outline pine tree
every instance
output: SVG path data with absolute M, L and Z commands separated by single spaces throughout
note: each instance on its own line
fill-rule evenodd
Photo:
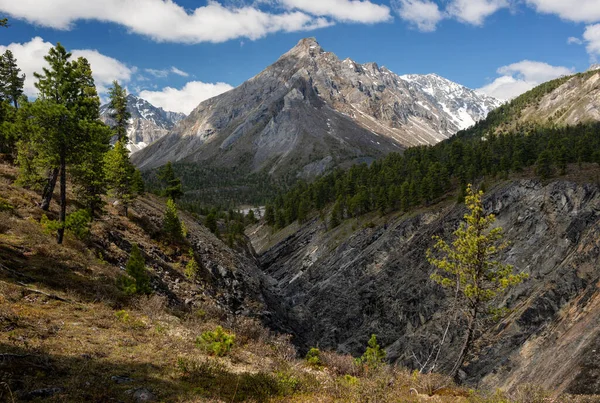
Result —
M 23 94 L 23 90 L 25 78 L 25 74 L 20 74 L 21 71 L 18 66 L 13 54 L 10 50 L 6 50 L 4 54 L 0 58 L 0 99 L 8 101 L 13 104 L 16 109 L 19 105 L 18 103 L 20 98 Z
M 87 141 L 81 145 L 81 155 L 86 158 L 80 158 L 78 162 L 72 166 L 71 173 L 76 195 L 78 199 L 89 211 L 93 220 L 95 213 L 102 210 L 103 202 L 102 195 L 106 194 L 108 186 L 105 167 L 105 157 L 110 148 L 110 141 L 111 133 L 110 129 L 99 121 L 80 121 L 81 130 L 86 133 Z
M 404 211 L 408 211 L 411 205 L 410 194 L 410 185 L 408 181 L 404 181 L 401 187 L 400 198 L 400 202 L 401 210 Z
M 38 81 L 35 85 L 39 92 L 39 98 L 33 103 L 32 114 L 41 130 L 41 135 L 32 139 L 38 157 L 48 168 L 49 176 L 43 195 L 42 208 L 48 210 L 50 203 L 59 172 L 60 174 L 60 212 L 59 221 L 60 225 L 57 236 L 58 244 L 62 243 L 66 216 L 66 188 L 67 166 L 78 162 L 87 156 L 81 151 L 87 143 L 86 131 L 80 126 L 98 118 L 99 102 L 89 64 L 85 59 L 81 58 L 74 62 L 69 61 L 71 55 L 60 43 L 51 49 L 45 59 L 50 67 L 44 69 L 42 74 L 34 73 Z
M 300 223 L 304 223 L 310 210 L 308 201 L 303 198 L 300 202 L 298 206 L 298 211 L 297 218 L 299 222 Z
M 105 154 L 104 159 L 104 163 L 105 175 L 109 190 L 109 194 L 117 199 L 122 203 L 124 210 L 124 215 L 127 216 L 129 204 L 134 200 L 136 193 L 134 186 L 134 179 L 136 170 L 129 158 L 129 152 L 125 146 L 121 141 L 117 141 L 114 147 Z
M 100 102 L 92 75 L 91 65 L 85 58 L 79 58 L 74 64 L 78 87 L 82 95 L 78 107 L 78 130 L 81 141 L 78 145 L 77 155 L 73 159 L 71 173 L 79 201 L 86 206 L 93 219 L 95 213 L 101 209 L 103 202 L 101 196 L 106 193 L 107 187 L 104 165 L 104 158 L 110 147 L 111 132 L 109 128 L 100 121 Z
M 159 173 L 159 177 L 165 185 L 162 195 L 168 198 L 175 200 L 179 199 L 183 194 L 181 180 L 176 177 L 170 160 L 165 166 L 160 169 Z
M 115 124 L 113 127 L 117 140 L 122 142 L 123 144 L 127 144 L 129 140 L 127 136 L 127 130 L 131 116 L 131 114 L 127 107 L 127 91 L 115 80 L 112 87 L 109 90 L 109 107 L 111 110 L 110 117 L 114 120 Z
M 272 227 L 276 224 L 275 218 L 275 212 L 274 208 L 272 204 L 267 204 L 265 208 L 265 220 L 266 224 Z
M 567 165 L 568 159 L 567 154 L 567 150 L 565 146 L 562 146 L 558 149 L 557 154 L 557 166 L 560 172 L 560 175 L 565 175 L 567 172 Z
M 50 68 L 43 68 L 43 74 L 33 73 L 38 80 L 35 85 L 39 92 L 39 97 L 33 106 L 32 114 L 38 118 L 40 127 L 43 133 L 32 141 L 36 146 L 38 152 L 37 159 L 42 161 L 47 167 L 48 179 L 43 191 L 41 209 L 48 211 L 61 166 L 66 164 L 67 143 L 66 138 L 69 134 L 71 116 L 70 109 L 74 103 L 75 94 L 73 82 L 73 67 L 69 60 L 71 56 L 60 43 L 55 47 L 50 49 L 49 54 L 44 57 Z
M 144 194 L 145 190 L 145 184 L 140 170 L 139 169 L 135 169 L 135 170 L 132 181 L 132 189 L 135 195 L 140 195 Z
M 185 274 L 187 278 L 191 280 L 195 279 L 199 271 L 200 267 L 195 258 L 193 249 L 191 248 L 190 247 L 189 254 L 189 260 L 185 268 Z
M 0 100 L 0 153 L 14 153 L 16 144 L 19 138 L 19 132 L 18 123 L 19 115 L 18 111 L 7 102 Z
M 133 243 L 132 246 L 131 253 L 126 265 L 126 273 L 131 277 L 122 277 L 120 280 L 120 284 L 127 294 L 148 294 L 152 292 L 150 285 L 150 278 L 147 271 L 144 258 L 137 244 Z
M 549 150 L 545 150 L 540 153 L 536 162 L 535 170 L 537 175 L 542 179 L 548 179 L 554 175 L 554 169 L 552 159 L 552 155 Z
M 211 211 L 206 217 L 205 221 L 205 225 L 213 234 L 217 234 L 218 232 L 218 226 L 215 212 Z
M 483 192 L 475 192 L 469 184 L 466 191 L 465 203 L 469 211 L 464 217 L 464 221 L 454 233 L 454 240 L 450 246 L 439 237 L 433 237 L 437 241 L 434 248 L 442 257 L 435 256 L 431 249 L 427 251 L 428 260 L 437 270 L 431 276 L 432 280 L 453 293 L 457 299 L 456 309 L 464 315 L 467 325 L 464 342 L 450 375 L 458 380 L 457 375 L 473 345 L 475 332 L 479 325 L 480 320 L 501 314 L 501 310 L 495 309 L 492 303 L 496 298 L 506 293 L 509 288 L 520 283 L 528 277 L 524 274 L 513 274 L 513 266 L 497 261 L 498 254 L 509 245 L 503 241 L 503 231 L 501 227 L 491 228 L 496 219 L 493 214 L 485 216 L 482 202 Z
M 342 202 L 341 198 L 338 198 L 332 209 L 332 210 L 329 222 L 329 226 L 330 228 L 334 228 L 340 225 L 341 221 L 342 213 Z
M 375 334 L 372 334 L 368 342 L 367 347 L 365 352 L 361 358 L 361 361 L 369 367 L 374 368 L 380 366 L 385 358 L 386 354 L 385 350 L 382 350 L 377 341 L 377 338 Z
M 181 222 L 178 216 L 177 209 L 175 203 L 172 199 L 168 199 L 166 205 L 166 209 L 162 225 L 164 233 L 169 236 L 171 240 L 179 241 L 183 239 L 183 234 Z

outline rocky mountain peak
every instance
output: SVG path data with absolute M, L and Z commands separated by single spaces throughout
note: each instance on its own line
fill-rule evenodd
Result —
M 314 37 L 309 38 L 305 38 L 299 41 L 298 44 L 285 54 L 282 56 L 284 57 L 311 58 L 313 58 L 325 52 Z
M 325 51 L 314 38 L 304 38 L 272 65 L 233 90 L 203 102 L 163 140 L 141 153 L 134 159 L 141 168 L 153 168 L 170 161 L 181 161 L 237 168 L 245 164 L 248 172 L 266 171 L 273 175 L 294 175 L 310 178 L 336 166 L 347 166 L 357 162 L 367 162 L 393 151 L 399 151 L 408 146 L 435 144 L 474 124 L 500 103 L 496 100 L 440 77 L 414 75 L 402 77 L 374 62 L 359 64 L 349 58 L 341 60 L 333 53 Z
M 128 136 L 130 140 L 129 149 L 133 152 L 138 151 L 167 134 L 177 123 L 187 116 L 182 113 L 166 111 L 160 107 L 156 107 L 146 100 L 129 93 L 127 96 L 127 108 L 131 115 L 128 131 Z M 108 103 L 100 107 L 101 118 L 104 122 L 110 125 L 112 124 L 111 112 Z

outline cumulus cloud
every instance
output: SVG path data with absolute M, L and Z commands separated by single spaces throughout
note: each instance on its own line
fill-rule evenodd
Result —
M 431 32 L 435 30 L 437 25 L 444 17 L 438 6 L 435 2 L 428 0 L 395 0 L 391 3 L 400 18 L 412 24 L 421 31 L 426 32 Z
M 375 22 L 389 18 L 389 10 L 384 6 L 378 6 L 367 1 L 347 0 L 321 0 L 310 2 L 295 0 L 285 0 L 290 8 L 313 10 L 313 15 L 300 11 L 289 11 L 278 13 L 269 13 L 252 6 L 226 7 L 215 1 L 209 1 L 207 5 L 188 11 L 171 0 L 144 0 L 142 5 L 139 0 L 96 0 L 92 1 L 70 0 L 0 0 L 0 11 L 14 18 L 23 19 L 36 25 L 66 30 L 71 28 L 77 20 L 93 20 L 116 23 L 126 27 L 132 32 L 149 37 L 157 41 L 189 43 L 211 42 L 216 43 L 242 37 L 257 39 L 275 32 L 291 32 L 316 29 L 331 25 L 332 21 L 322 16 L 329 16 L 343 21 L 364 22 Z
M 290 9 L 297 9 L 316 16 L 324 16 L 333 18 L 336 20 L 345 22 L 374 23 L 387 21 L 391 19 L 390 9 L 387 6 L 375 4 L 365 0 L 280 0 L 281 4 Z
M 526 60 L 520 62 L 498 68 L 497 72 L 501 77 L 496 78 L 493 82 L 477 90 L 479 91 L 502 100 L 509 100 L 529 90 L 542 83 L 564 75 L 568 75 L 573 73 L 574 69 L 561 66 L 553 66 L 549 64 L 541 62 Z
M 528 4 L 535 8 L 538 12 L 558 15 L 560 17 L 567 20 L 578 22 L 585 22 L 590 23 L 600 21 L 600 1 L 596 0 L 525 0 Z
M 0 52 L 5 52 L 8 48 L 12 51 L 21 69 L 26 75 L 26 80 L 24 86 L 25 93 L 29 96 L 37 96 L 37 90 L 34 85 L 36 81 L 34 77 L 34 72 L 42 73 L 42 68 L 47 67 L 47 63 L 44 59 L 48 52 L 53 46 L 51 42 L 46 42 L 40 37 L 35 37 L 28 42 L 24 43 L 12 43 L 6 46 L 0 46 Z M 100 93 L 104 93 L 113 80 L 117 80 L 121 82 L 128 82 L 135 70 L 115 59 L 102 54 L 95 50 L 83 49 L 81 50 L 72 50 L 73 58 L 83 57 L 87 58 L 91 65 L 96 84 Z
M 452 0 L 447 8 L 447 13 L 462 22 L 478 26 L 482 25 L 486 18 L 503 8 L 509 7 L 509 4 L 507 0 Z
M 181 89 L 177 89 L 170 87 L 166 87 L 159 91 L 153 91 L 145 90 L 140 92 L 139 96 L 156 106 L 162 107 L 164 109 L 170 111 L 180 112 L 188 114 L 203 101 L 233 89 L 231 85 L 222 82 L 214 83 L 206 83 L 198 81 L 190 81 Z
M 594 58 L 600 54 L 600 24 L 593 25 L 587 26 L 583 36 L 583 38 L 586 44 L 586 48 L 588 53 Z

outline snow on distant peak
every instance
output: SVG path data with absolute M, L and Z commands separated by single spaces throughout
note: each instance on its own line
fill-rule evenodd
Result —
M 500 106 L 503 102 L 497 99 L 475 91 L 434 73 L 424 75 L 410 74 L 398 76 L 411 87 L 427 94 L 431 97 L 429 101 L 436 104 L 446 114 L 446 118 L 461 130 L 465 129 L 473 125 L 478 121 L 484 119 L 490 111 Z
M 132 94 L 127 94 L 127 108 L 131 115 L 127 132 L 130 143 L 128 146 L 131 152 L 136 152 L 168 133 L 177 123 L 186 117 L 184 114 L 180 113 L 164 111 L 162 108 L 156 107 L 147 101 Z M 110 117 L 111 111 L 107 103 L 100 108 L 101 118 L 107 124 L 112 125 L 112 120 Z

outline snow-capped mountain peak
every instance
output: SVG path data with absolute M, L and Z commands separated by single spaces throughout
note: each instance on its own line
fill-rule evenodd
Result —
M 413 90 L 422 92 L 429 95 L 432 101 L 438 105 L 448 116 L 450 120 L 460 129 L 465 129 L 473 125 L 478 121 L 485 118 L 490 111 L 500 106 L 503 102 L 497 99 L 468 88 L 438 75 L 433 73 L 424 75 L 412 74 L 399 76 L 399 78 L 408 83 Z
M 167 134 L 177 123 L 187 116 L 181 113 L 166 111 L 159 107 L 156 107 L 144 99 L 128 94 L 127 99 L 128 109 L 131 115 L 128 131 L 128 136 L 130 140 L 128 147 L 130 151 L 135 152 L 140 150 Z M 113 121 L 110 117 L 111 110 L 107 104 L 100 107 L 101 118 L 104 122 L 110 125 Z

